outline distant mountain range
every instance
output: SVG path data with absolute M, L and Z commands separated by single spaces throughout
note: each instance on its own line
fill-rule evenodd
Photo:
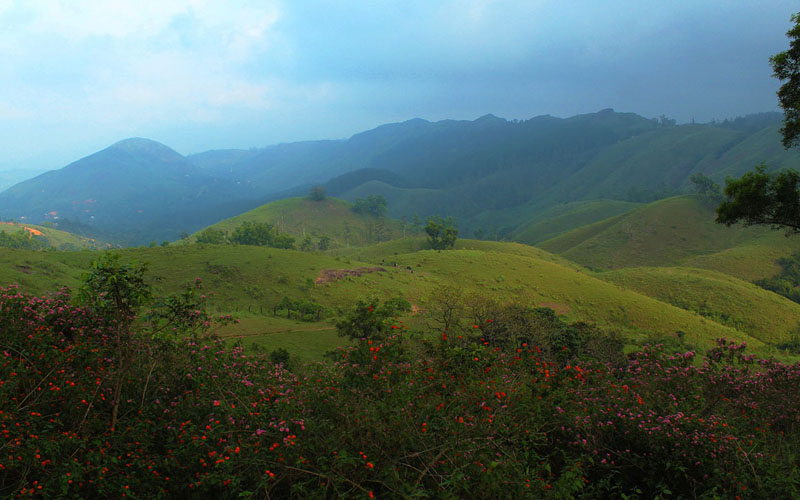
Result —
M 20 183 L 0 193 L 0 217 L 34 223 L 58 219 L 60 229 L 76 228 L 109 240 L 132 244 L 176 238 L 182 231 L 191 232 L 276 199 L 305 194 L 312 185 L 325 184 L 329 194 L 349 200 L 379 193 L 387 198 L 391 217 L 440 214 L 457 217 L 463 234 L 503 235 L 563 203 L 600 199 L 633 202 L 647 202 L 689 190 L 691 174 L 700 171 L 721 183 L 726 175 L 738 176 L 764 160 L 771 168 L 800 167 L 800 153 L 782 150 L 778 132 L 782 115 L 769 112 L 720 123 L 679 125 L 608 110 L 563 119 L 547 116 L 512 122 L 489 114 L 473 121 L 443 120 L 435 123 L 419 119 L 385 125 L 342 140 L 298 142 L 251 150 L 214 150 L 185 157 L 164 145 L 144 138 L 127 139 L 61 168 Z

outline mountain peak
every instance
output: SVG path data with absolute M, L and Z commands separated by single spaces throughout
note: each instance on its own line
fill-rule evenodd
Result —
M 163 144 L 150 139 L 138 137 L 124 139 L 117 142 L 110 146 L 108 149 L 118 150 L 133 154 L 145 154 L 151 156 L 157 156 L 163 159 L 167 159 L 184 158 L 180 154 Z
M 477 123 L 505 123 L 506 121 L 505 119 L 497 117 L 494 114 L 488 113 L 474 120 Z

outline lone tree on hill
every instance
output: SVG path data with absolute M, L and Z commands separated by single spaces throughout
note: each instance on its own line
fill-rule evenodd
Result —
M 745 225 L 768 224 L 776 228 L 784 228 L 791 233 L 800 232 L 800 192 L 798 188 L 800 173 L 793 169 L 788 169 L 775 174 L 767 174 L 767 166 L 763 163 L 757 165 L 754 172 L 747 173 L 739 179 L 727 179 L 724 191 L 726 199 L 717 209 L 717 222 L 729 225 L 741 222 Z M 775 77 L 784 82 L 778 93 L 779 102 L 785 113 L 784 124 L 781 130 L 783 146 L 787 149 L 800 145 L 800 14 L 794 14 L 790 19 L 796 24 L 786 33 L 790 41 L 789 49 L 770 58 Z
M 431 217 L 427 219 L 427 223 L 424 229 L 428 236 L 428 243 L 432 249 L 439 250 L 445 250 L 453 247 L 458 236 L 458 229 L 455 228 L 453 220 L 450 218 L 443 219 L 440 217 Z
M 320 186 L 313 186 L 309 193 L 309 198 L 314 201 L 321 201 L 325 200 L 326 196 L 326 192 L 324 187 Z
M 375 217 L 383 217 L 387 211 L 387 200 L 381 195 L 369 195 L 366 199 L 360 198 L 356 199 L 352 208 L 353 212 L 363 215 L 369 215 Z

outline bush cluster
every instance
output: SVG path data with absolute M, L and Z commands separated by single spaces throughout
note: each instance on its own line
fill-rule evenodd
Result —
M 284 233 L 279 233 L 273 225 L 268 223 L 254 222 L 247 221 L 234 228 L 233 232 L 229 234 L 221 230 L 211 227 L 207 228 L 199 233 L 196 238 L 196 243 L 219 244 L 233 244 L 263 246 L 278 248 L 289 249 L 294 248 L 295 238 L 288 234 Z
M 506 343 L 487 340 L 486 333 L 501 334 L 492 317 L 468 332 L 442 333 L 414 342 L 405 324 L 391 314 L 403 305 L 363 301 L 340 325 L 341 332 L 355 339 L 355 346 L 334 351 L 330 362 L 307 366 L 293 374 L 263 354 L 249 354 L 193 327 L 207 322 L 198 296 L 182 294 L 166 309 L 189 319 L 175 322 L 166 312 L 157 319 L 110 314 L 105 302 L 75 305 L 66 290 L 50 298 L 28 296 L 11 287 L 0 291 L 0 492 L 2 498 L 636 498 L 798 498 L 799 366 L 745 356 L 745 345 L 723 340 L 700 361 L 694 352 L 670 353 L 651 345 L 617 363 L 603 362 L 582 342 L 580 325 L 550 325 L 569 336 L 543 350 L 533 336 Z M 153 325 L 175 324 L 178 335 L 153 335 Z

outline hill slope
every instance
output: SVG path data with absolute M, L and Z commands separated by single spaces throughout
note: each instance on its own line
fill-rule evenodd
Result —
M 351 210 L 352 204 L 342 200 L 326 197 L 323 201 L 314 201 L 307 198 L 291 198 L 269 203 L 246 212 L 211 225 L 211 228 L 230 233 L 238 226 L 245 222 L 256 222 L 273 224 L 279 232 L 291 234 L 300 240 L 308 234 L 316 240 L 323 236 L 331 238 L 336 246 L 362 245 L 392 238 L 404 236 L 400 221 L 357 214 Z M 197 233 L 191 237 L 196 238 Z
M 630 113 L 619 113 L 609 109 L 563 119 L 547 116 L 508 121 L 488 114 L 473 121 L 442 120 L 434 123 L 419 119 L 384 125 L 343 140 L 311 141 L 277 145 L 257 150 L 216 150 L 184 157 L 165 146 L 145 139 L 128 139 L 67 166 L 19 184 L 0 194 L 0 217 L 21 219 L 35 223 L 53 216 L 94 227 L 96 231 L 127 236 L 131 243 L 175 238 L 182 230 L 191 231 L 272 200 L 305 193 L 311 185 L 328 183 L 330 193 L 348 200 L 373 194 L 383 194 L 389 201 L 389 216 L 436 215 L 457 216 L 462 234 L 504 235 L 542 213 L 564 203 L 602 199 L 644 203 L 686 191 L 692 174 L 700 171 L 720 182 L 725 175 L 738 175 L 764 159 L 775 169 L 800 165 L 800 152 L 781 150 L 778 132 L 780 114 L 766 114 L 721 124 L 671 126 Z
M 532 245 L 550 239 L 574 229 L 631 211 L 641 204 L 611 200 L 592 200 L 588 201 L 574 202 L 555 206 L 538 214 L 518 227 L 508 236 L 510 240 Z
M 763 227 L 742 228 L 738 226 L 728 227 L 715 223 L 713 208 L 706 205 L 697 196 L 681 196 L 654 202 L 624 214 L 582 227 L 538 244 L 539 247 L 594 269 L 614 269 L 643 266 L 671 266 L 693 262 L 699 264 L 701 256 L 707 256 L 749 245 L 756 260 L 761 260 L 761 265 L 775 259 L 758 258 L 759 252 L 774 243 L 790 253 L 791 248 L 800 249 L 800 240 L 785 241 L 783 234 Z
M 618 330 L 640 340 L 651 335 L 673 337 L 678 330 L 686 332 L 686 341 L 696 345 L 711 345 L 714 338 L 723 337 L 745 340 L 755 349 L 765 344 L 752 335 L 666 303 L 591 276 L 570 264 L 563 265 L 558 257 L 540 258 L 541 250 L 524 248 L 520 245 L 501 250 L 505 244 L 484 245 L 475 241 L 475 248 L 440 252 L 427 250 L 396 254 L 390 246 L 380 259 L 392 259 L 398 267 L 386 265 L 365 274 L 314 284 L 326 269 L 356 269 L 375 266 L 379 253 L 368 263 L 322 254 L 244 246 L 188 246 L 122 250 L 123 259 L 149 263 L 150 275 L 161 277 L 157 284 L 161 292 L 177 291 L 185 283 L 201 277 L 213 292 L 212 308 L 221 312 L 238 312 L 243 315 L 250 334 L 259 333 L 272 320 L 271 315 L 259 316 L 258 312 L 275 304 L 284 296 L 313 300 L 333 310 L 350 307 L 357 297 L 372 294 L 388 297 L 401 294 L 421 308 L 434 288 L 444 284 L 452 285 L 464 293 L 509 302 L 551 307 L 573 320 L 587 320 Z M 92 252 L 49 252 L 10 251 L 0 255 L 0 283 L 18 282 L 27 290 L 41 292 L 62 285 L 77 286 L 81 275 L 95 256 Z M 231 332 L 244 333 L 238 325 Z
M 106 243 L 57 229 L 53 227 L 29 224 L 24 224 L 12 222 L 0 222 L 0 231 L 12 234 L 21 231 L 26 232 L 28 237 L 32 237 L 36 238 L 46 246 L 62 250 L 93 249 L 100 249 L 110 247 Z
M 231 183 L 208 176 L 173 150 L 154 141 L 136 138 L 122 141 L 58 170 L 47 172 L 0 193 L 0 216 L 35 223 L 45 220 L 76 222 L 92 228 L 99 234 L 129 242 L 141 242 L 144 238 L 161 240 L 175 238 L 181 230 L 200 227 L 222 216 L 240 212 L 243 208 L 241 204 L 227 201 L 236 193 L 235 199 L 251 197 Z
M 747 333 L 763 341 L 773 343 L 781 339 L 788 339 L 800 324 L 800 305 L 790 300 L 747 282 L 719 272 L 679 267 L 631 268 L 597 274 L 601 279 L 641 293 L 700 315 L 722 324 Z

